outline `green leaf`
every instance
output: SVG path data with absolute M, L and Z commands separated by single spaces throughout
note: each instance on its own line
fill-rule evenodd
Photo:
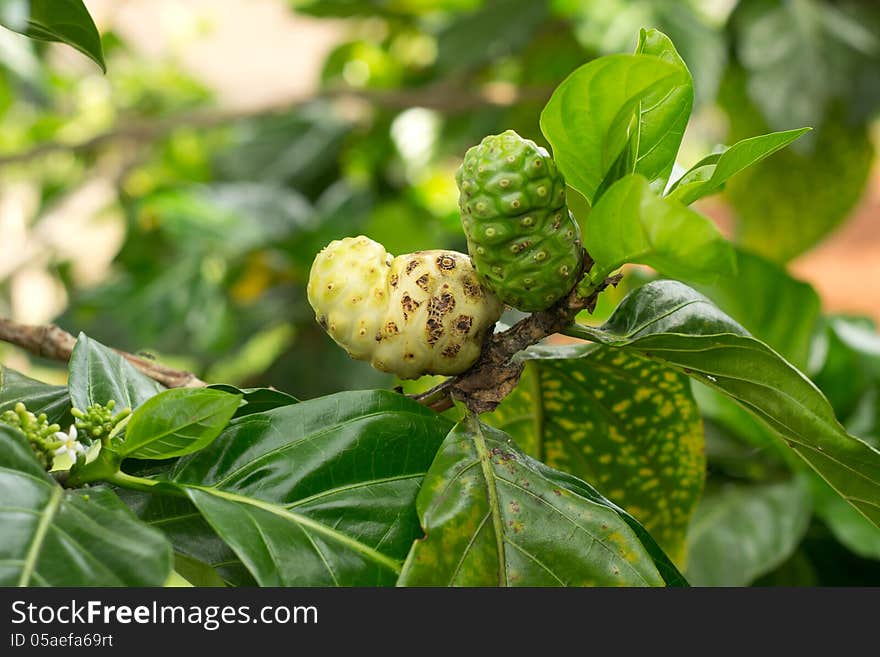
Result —
M 680 84 L 684 78 L 680 68 L 658 57 L 647 55 L 612 55 L 597 59 L 577 69 L 557 87 L 541 114 L 540 121 L 541 130 L 553 148 L 553 155 L 568 184 L 579 192 L 592 204 L 604 180 L 630 141 L 639 103 L 651 93 Z M 647 153 L 652 146 L 648 141 L 639 145 L 638 153 Z M 665 136 L 651 128 L 650 133 L 653 139 L 660 140 Z
M 854 553 L 862 557 L 880 560 L 880 529 L 869 521 L 839 497 L 831 487 L 817 477 L 812 477 L 809 481 L 816 513 L 828 527 L 836 539 Z
M 14 408 L 16 404 L 20 402 L 25 404 L 28 410 L 36 414 L 45 413 L 49 423 L 59 422 L 67 416 L 71 406 L 67 387 L 50 385 L 30 378 L 14 370 L 0 366 L 0 413 Z
M 162 534 L 138 521 L 111 490 L 99 487 L 82 490 L 64 490 L 42 470 L 25 438 L 19 432 L 0 426 L 0 527 L 0 586 L 161 586 L 171 572 L 171 550 Z
M 837 420 L 828 401 L 809 379 L 765 344 L 754 338 L 699 293 L 676 281 L 655 281 L 635 290 L 624 299 L 607 322 L 599 328 L 576 326 L 565 333 L 615 347 L 631 349 L 680 370 L 735 400 L 778 433 L 791 449 L 851 504 L 874 523 L 880 526 L 880 452 L 861 440 L 847 433 Z
M 73 350 L 69 363 L 69 385 L 70 397 L 74 407 L 84 410 L 91 405 L 104 404 L 113 399 L 118 409 L 128 408 L 135 409 L 147 400 L 162 391 L 164 387 L 138 370 L 116 352 L 81 333 Z
M 218 390 L 241 396 L 241 404 L 233 417 L 237 417 L 265 411 L 282 406 L 298 403 L 297 398 L 273 388 L 254 388 L 240 389 L 234 386 L 226 384 L 211 384 L 207 389 Z
M 595 263 L 591 273 L 593 280 L 600 281 L 625 263 L 637 263 L 651 266 L 667 276 L 712 283 L 718 276 L 731 275 L 736 271 L 735 251 L 709 219 L 675 201 L 658 197 L 651 189 L 647 180 L 639 175 L 630 175 L 615 183 L 595 206 L 589 216 L 584 233 L 584 245 Z
M 807 488 L 799 478 L 784 482 L 756 485 L 726 485 L 717 490 L 708 491 L 696 512 L 689 533 L 689 559 L 687 574 L 689 582 L 696 586 L 747 586 L 760 576 L 773 570 L 792 555 L 806 532 L 811 514 L 810 498 Z
M 656 86 L 640 99 L 636 112 L 637 120 L 631 139 L 632 144 L 630 150 L 634 159 L 630 170 L 646 177 L 655 191 L 661 193 L 665 188 L 674 164 L 692 109 L 694 98 L 693 82 L 688 68 L 677 52 L 673 43 L 666 35 L 655 29 L 644 30 L 640 31 L 636 54 L 655 56 L 675 66 L 681 74 L 668 80 L 666 84 Z
M 726 181 L 745 169 L 784 148 L 811 130 L 810 128 L 799 129 L 773 133 L 742 140 L 722 152 L 710 155 L 699 162 L 674 183 L 668 192 L 668 196 L 688 206 L 699 199 L 721 191 Z
M 395 583 L 402 561 L 419 530 L 414 502 L 421 480 L 452 423 L 403 396 L 385 391 L 358 391 L 337 394 L 238 418 L 208 447 L 180 461 L 173 471 L 172 480 L 188 496 L 216 532 L 235 552 L 260 586 L 273 585 L 389 585 Z
M 697 290 L 707 296 L 723 311 L 734 319 L 756 337 L 767 343 L 793 364 L 802 370 L 806 369 L 813 335 L 821 314 L 821 302 L 819 296 L 810 284 L 794 278 L 781 266 L 742 249 L 736 248 L 737 271 L 734 275 L 721 277 L 711 285 L 695 286 Z
M 60 42 L 70 45 L 90 58 L 106 73 L 100 35 L 87 9 L 81 0 L 25 0 L 18 3 L 21 7 L 22 18 L 27 18 L 21 22 L 9 20 L 10 16 L 7 12 L 0 13 L 0 24 L 8 28 L 34 39 Z
M 226 584 L 232 586 L 254 586 L 256 583 L 245 566 L 232 550 L 214 531 L 196 507 L 187 498 L 152 492 L 147 493 L 121 489 L 117 492 L 123 502 L 146 524 L 162 532 L 171 544 L 175 553 L 211 567 Z
M 599 495 L 592 487 L 572 476 L 553 470 L 523 454 L 506 434 L 481 423 L 476 417 L 470 416 L 451 431 L 441 447 L 418 495 L 417 508 L 426 536 L 414 543 L 398 583 L 405 586 L 658 586 L 684 583 L 678 572 L 637 521 Z
M 149 399 L 134 412 L 126 428 L 124 441 L 112 449 L 122 456 L 143 459 L 164 459 L 178 457 L 198 451 L 212 442 L 227 425 L 239 407 L 241 396 L 217 390 L 185 388 L 164 391 Z
M 605 496 L 634 516 L 677 564 L 684 563 L 687 526 L 702 492 L 705 473 L 705 447 L 699 414 L 686 376 L 634 354 L 586 345 L 533 347 L 523 355 L 529 359 L 523 381 L 487 420 L 496 427 L 510 433 L 521 446 L 529 446 L 531 454 L 549 466 L 577 476 L 601 490 Z

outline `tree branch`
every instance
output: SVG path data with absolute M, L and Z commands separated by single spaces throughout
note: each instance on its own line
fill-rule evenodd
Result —
M 511 360 L 516 353 L 563 329 L 570 324 L 581 310 L 593 311 L 599 294 L 610 285 L 615 287 L 623 276 L 619 274 L 606 279 L 585 298 L 578 295 L 578 285 L 563 299 L 547 310 L 531 314 L 506 331 L 492 335 L 487 339 L 479 359 L 474 366 L 464 373 L 446 380 L 428 391 L 410 397 L 436 411 L 440 412 L 452 407 L 454 399 L 461 401 L 471 410 L 477 413 L 491 412 L 515 388 L 522 373 L 524 365 Z M 585 270 L 589 271 L 593 261 L 586 255 Z
M 550 90 L 542 88 L 511 89 L 497 86 L 485 86 L 475 91 L 469 88 L 441 83 L 422 88 L 390 91 L 381 90 L 329 89 L 313 95 L 292 97 L 269 105 L 245 110 L 203 111 L 178 114 L 153 120 L 140 120 L 118 126 L 80 142 L 70 143 L 51 141 L 39 144 L 28 150 L 0 156 L 0 166 L 25 163 L 59 151 L 77 154 L 92 152 L 110 143 L 124 141 L 142 143 L 161 138 L 176 129 L 184 127 L 210 128 L 238 120 L 284 112 L 314 101 L 340 99 L 357 100 L 392 109 L 404 109 L 412 107 L 423 107 L 447 114 L 456 114 L 490 106 L 507 106 L 526 101 L 542 101 L 549 97 Z
M 65 362 L 69 361 L 71 354 L 76 343 L 76 338 L 56 325 L 45 325 L 39 326 L 22 324 L 0 317 L 0 341 L 18 346 L 37 356 Z M 166 367 L 159 364 L 124 351 L 113 349 L 144 374 L 169 388 L 190 387 L 204 387 L 208 384 L 191 373 Z

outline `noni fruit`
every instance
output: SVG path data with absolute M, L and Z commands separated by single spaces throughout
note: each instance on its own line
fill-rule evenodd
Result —
M 393 257 L 379 244 L 363 236 L 333 241 L 317 255 L 311 270 L 308 286 L 308 298 L 318 321 L 331 337 L 355 359 L 367 360 L 378 370 L 394 373 L 403 379 L 417 378 L 424 374 L 454 375 L 465 371 L 477 360 L 486 337 L 500 316 L 503 306 L 496 296 L 480 284 L 469 258 L 464 254 L 444 250 L 424 251 Z
M 460 194 L 461 221 L 467 238 L 469 252 L 482 283 L 495 292 L 503 302 L 521 310 L 532 312 L 546 309 L 572 289 L 581 270 L 583 254 L 578 226 L 566 205 L 564 179 L 547 150 L 509 130 L 497 135 L 488 136 L 478 145 L 468 150 L 456 176 Z

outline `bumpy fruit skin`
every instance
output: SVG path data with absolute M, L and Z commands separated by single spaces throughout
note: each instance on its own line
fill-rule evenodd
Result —
M 363 236 L 333 242 L 316 257 L 309 279 L 308 296 L 318 321 L 338 344 L 354 358 L 368 361 L 378 370 L 394 373 L 402 379 L 412 379 L 427 374 L 453 375 L 465 371 L 477 360 L 486 336 L 500 316 L 503 306 L 496 296 L 481 286 L 468 256 L 452 251 L 423 251 L 392 258 L 381 245 Z
M 564 179 L 546 150 L 509 129 L 502 134 L 485 137 L 480 144 L 468 150 L 456 176 L 460 194 L 459 203 L 469 251 L 481 281 L 498 295 L 503 302 L 521 310 L 532 312 L 546 309 L 572 289 L 581 270 L 583 253 L 578 225 L 566 207 Z
M 316 312 L 316 319 L 334 340 L 347 351 L 352 358 L 360 360 L 369 360 L 375 348 L 375 336 L 383 322 L 388 300 L 387 277 L 393 258 L 381 245 L 363 235 L 332 242 L 317 255 L 312 266 L 307 290 L 309 303 Z

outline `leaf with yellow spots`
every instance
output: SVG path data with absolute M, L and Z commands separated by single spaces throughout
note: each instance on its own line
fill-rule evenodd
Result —
M 528 451 L 548 465 L 585 479 L 637 518 L 678 565 L 684 564 L 687 527 L 702 492 L 705 475 L 704 439 L 700 417 L 686 376 L 634 354 L 592 347 L 535 347 L 525 354 L 529 359 L 522 383 L 487 420 L 510 433 Z
M 630 293 L 602 327 L 572 326 L 564 332 L 570 335 L 639 354 L 685 373 L 735 401 L 770 428 L 794 453 L 814 470 L 844 499 L 875 525 L 880 526 L 880 450 L 847 432 L 837 419 L 831 405 L 820 390 L 802 373 L 771 348 L 755 338 L 703 296 L 680 282 L 663 280 L 647 284 Z
M 424 479 L 415 505 L 426 536 L 413 544 L 397 584 L 411 586 L 686 586 L 684 579 L 649 534 L 633 517 L 597 493 L 591 486 L 573 476 L 552 469 L 524 454 L 506 434 L 482 423 L 471 414 L 448 434 Z

